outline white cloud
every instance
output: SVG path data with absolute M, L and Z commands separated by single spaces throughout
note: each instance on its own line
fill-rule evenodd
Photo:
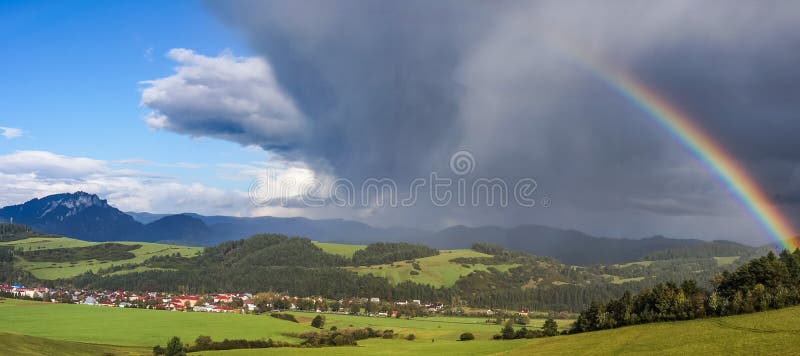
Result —
M 355 212 L 328 207 L 322 208 L 312 208 L 301 206 L 280 206 L 280 201 L 291 201 L 304 193 L 304 189 L 312 184 L 320 184 L 323 198 L 333 180 L 330 176 L 316 172 L 302 162 L 289 161 L 276 156 L 267 162 L 253 162 L 246 164 L 221 163 L 211 167 L 186 162 L 170 163 L 156 162 L 139 158 L 111 161 L 61 155 L 46 151 L 18 151 L 0 156 L 0 187 L 4 187 L 0 199 L 0 207 L 24 202 L 33 198 L 66 192 L 83 191 L 97 194 L 122 211 L 143 211 L 157 213 L 193 212 L 210 215 L 261 216 L 266 214 L 277 216 L 341 217 Z M 180 182 L 174 177 L 147 173 L 133 169 L 141 166 L 154 167 L 176 167 L 188 169 L 205 168 L 216 168 L 220 178 L 239 182 L 242 189 L 222 189 L 201 184 Z M 253 203 L 259 199 L 276 204 L 258 206 Z M 248 192 L 252 185 L 258 185 L 259 190 Z M 251 193 L 257 193 L 256 200 L 252 200 Z
M 295 143 L 302 138 L 306 123 L 305 119 L 293 101 L 280 87 L 268 62 L 261 57 L 239 57 L 227 52 L 215 57 L 204 56 L 187 49 L 178 48 L 169 51 L 168 56 L 179 64 L 172 76 L 140 82 L 148 86 L 142 90 L 141 104 L 152 110 L 144 119 L 149 127 L 158 130 L 168 130 L 193 136 L 203 136 L 219 138 L 237 142 L 243 145 L 276 146 L 284 147 Z
M 0 173 L 9 174 L 32 174 L 41 179 L 83 177 L 90 175 L 109 171 L 105 162 L 88 158 L 80 157 L 70 157 L 59 155 L 45 151 L 17 151 L 11 154 L 0 156 Z
M 7 139 L 12 139 L 20 137 L 23 135 L 23 131 L 21 129 L 8 127 L 0 127 L 0 136 L 3 136 Z
M 106 199 L 113 205 L 124 211 L 146 211 L 159 213 L 196 212 L 203 214 L 249 215 L 253 207 L 244 190 L 221 189 L 195 183 L 187 184 L 175 181 L 173 178 L 149 174 L 130 169 L 122 169 L 112 168 L 125 162 L 134 165 L 146 162 L 142 160 L 134 160 L 111 162 L 82 157 L 71 157 L 44 151 L 19 151 L 6 155 L 0 155 L 0 184 L 3 188 L 3 193 L 0 197 L 0 206 L 22 203 L 30 199 L 47 195 L 81 190 L 97 194 Z

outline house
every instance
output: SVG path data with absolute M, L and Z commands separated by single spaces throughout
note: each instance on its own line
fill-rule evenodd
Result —
M 87 296 L 84 300 L 82 304 L 91 305 L 97 305 L 99 304 L 97 300 L 92 296 Z
M 414 303 L 418 305 L 421 305 L 421 301 L 416 299 L 412 300 L 412 303 Z
M 213 312 L 214 306 L 207 304 L 206 305 L 198 306 L 193 307 L 193 311 L 198 312 Z
M 222 313 L 231 313 L 235 312 L 234 308 L 229 306 L 214 306 L 211 311 L 213 312 Z
M 233 295 L 231 294 L 222 294 L 215 296 L 213 299 L 214 303 L 219 303 L 223 302 L 228 303 L 232 301 L 233 299 Z
M 35 288 L 14 288 L 13 293 L 17 295 L 18 296 L 24 296 L 29 298 L 33 298 L 37 296 L 37 292 Z
M 196 305 L 199 300 L 200 299 L 196 296 L 182 295 L 177 297 L 173 299 L 178 301 L 182 304 L 188 307 L 192 308 Z
M 373 303 L 378 303 L 380 302 L 380 298 L 374 297 L 373 297 L 368 300 Z

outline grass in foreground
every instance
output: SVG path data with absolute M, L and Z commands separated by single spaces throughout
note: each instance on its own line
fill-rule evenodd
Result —
M 529 354 L 546 355 L 569 354 L 605 355 L 636 354 L 694 355 L 785 355 L 797 350 L 797 341 L 800 336 L 800 306 L 780 310 L 718 318 L 666 323 L 656 323 L 588 333 L 544 339 L 536 339 L 524 346 L 506 353 L 509 354 Z
M 414 270 L 412 263 L 401 261 L 390 264 L 354 267 L 346 268 L 362 275 L 371 274 L 378 277 L 386 277 L 390 283 L 395 284 L 408 280 L 422 284 L 429 284 L 436 287 L 445 286 L 452 286 L 461 276 L 465 276 L 474 271 L 485 270 L 491 266 L 503 272 L 518 265 L 514 264 L 494 265 L 475 264 L 467 266 L 449 261 L 455 258 L 462 257 L 490 257 L 492 256 L 471 250 L 461 249 L 463 250 L 441 250 L 439 255 L 416 259 L 422 270 Z M 412 271 L 420 273 L 415 276 Z
M 205 352 L 198 354 L 242 356 L 275 354 L 376 355 L 491 355 L 495 354 L 531 355 L 589 354 L 593 355 L 650 354 L 684 355 L 689 354 L 788 354 L 795 350 L 800 331 L 800 306 L 774 311 L 728 317 L 668 323 L 656 323 L 603 331 L 541 339 L 494 341 L 488 339 L 500 330 L 500 326 L 484 324 L 477 318 L 432 317 L 408 320 L 337 315 L 326 315 L 326 326 L 390 329 L 402 336 L 414 333 L 416 341 L 373 339 L 359 341 L 358 347 L 316 348 L 286 348 Z M 227 338 L 259 339 L 264 338 L 282 339 L 280 333 L 313 330 L 308 324 L 314 313 L 294 313 L 303 324 L 292 323 L 265 316 L 252 316 L 136 310 L 5 300 L 0 303 L 0 337 L 0 353 L 20 355 L 55 354 L 77 355 L 110 352 L 123 355 L 135 353 L 144 348 L 145 352 L 155 344 L 165 344 L 169 337 L 177 335 L 185 342 L 191 342 L 199 335 L 209 335 L 216 340 Z M 477 340 L 465 342 L 456 341 L 460 332 L 473 331 Z M 535 319 L 529 327 L 539 327 L 541 320 Z M 567 327 L 570 321 L 558 321 L 561 327 Z M 33 335 L 28 338 L 17 334 Z
M 95 355 L 146 355 L 151 352 L 151 348 L 117 346 L 93 344 L 49 339 L 17 334 L 5 333 L 0 333 L 0 353 L 6 355 L 27 356 L 50 355 L 72 356 Z
M 446 338 L 438 339 L 434 342 L 429 339 L 418 337 L 416 341 L 396 340 L 361 340 L 358 347 L 346 347 L 321 349 L 274 349 L 204 352 L 203 355 L 225 356 L 288 355 L 318 354 L 355 356 L 364 355 L 589 355 L 736 355 L 791 355 L 797 348 L 797 340 L 800 335 L 800 306 L 774 311 L 728 317 L 668 323 L 658 323 L 573 335 L 527 340 L 493 341 L 476 339 L 475 341 L 461 342 Z

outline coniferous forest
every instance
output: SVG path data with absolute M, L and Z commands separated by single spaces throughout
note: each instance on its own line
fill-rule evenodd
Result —
M 695 281 L 687 280 L 678 285 L 674 283 L 663 283 L 635 294 L 626 292 L 619 298 L 606 302 L 595 301 L 585 310 L 581 312 L 572 330 L 574 332 L 585 332 L 653 322 L 684 320 L 716 316 L 724 316 L 783 308 L 800 304 L 800 249 L 791 253 L 787 250 L 783 250 L 778 257 L 772 251 L 765 256 L 753 260 L 741 266 L 733 272 L 724 272 L 714 281 L 715 287 L 711 292 L 700 289 Z

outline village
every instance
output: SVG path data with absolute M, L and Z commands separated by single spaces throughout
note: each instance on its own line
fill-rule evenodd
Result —
M 444 304 L 440 302 L 434 303 L 425 303 L 419 300 L 386 301 L 376 297 L 366 298 L 351 298 L 332 300 L 319 297 L 301 297 L 269 292 L 253 294 L 249 293 L 220 293 L 197 295 L 176 294 L 154 291 L 138 293 L 123 290 L 109 291 L 75 290 L 41 287 L 26 287 L 21 284 L 0 284 L 0 297 L 34 300 L 52 303 L 78 304 L 102 307 L 135 308 L 170 311 L 191 312 L 258 314 L 268 312 L 295 311 L 304 311 L 320 313 L 333 313 L 379 317 L 424 316 L 443 312 Z M 491 311 L 486 312 L 491 315 Z

